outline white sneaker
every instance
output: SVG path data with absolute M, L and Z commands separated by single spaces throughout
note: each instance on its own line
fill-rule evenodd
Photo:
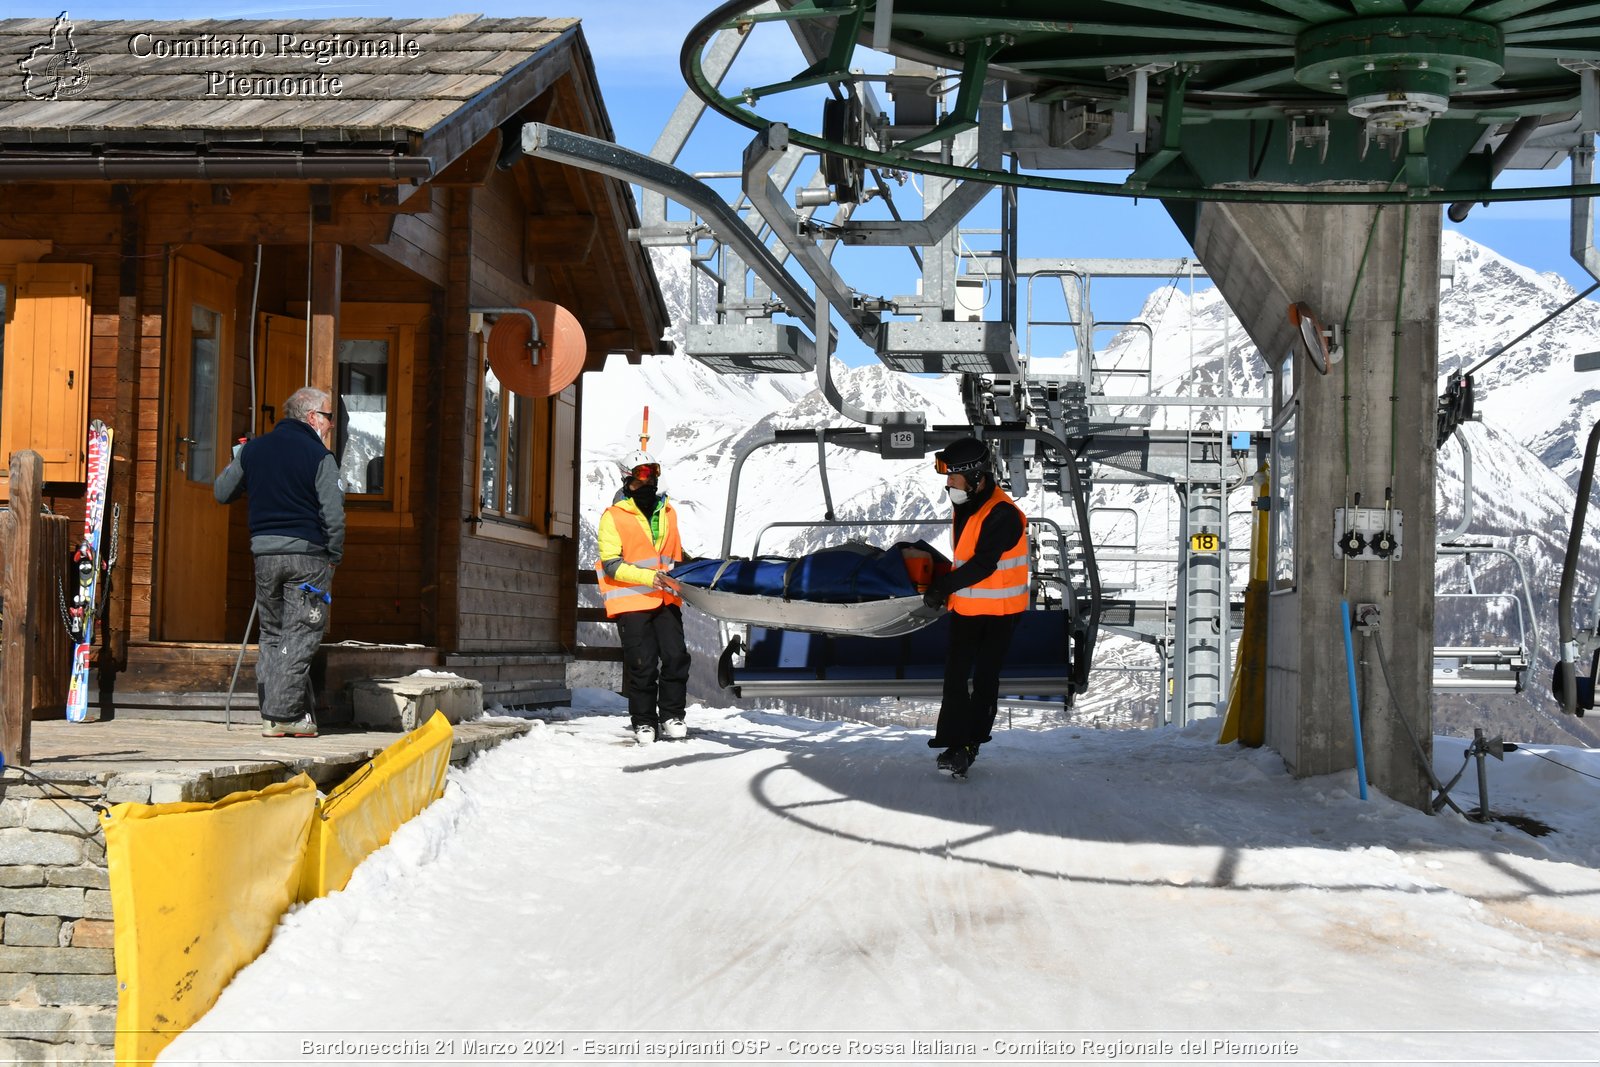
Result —
M 647 724 L 641 724 L 633 727 L 632 731 L 637 743 L 641 745 L 648 745 L 656 742 L 656 728 Z
M 662 738 L 670 740 L 677 740 L 684 739 L 687 734 L 686 722 L 680 718 L 665 719 L 662 725 Z
M 274 738 L 290 737 L 295 738 L 314 738 L 319 734 L 314 715 L 307 713 L 296 719 L 283 721 L 264 719 L 261 732 L 263 737 Z

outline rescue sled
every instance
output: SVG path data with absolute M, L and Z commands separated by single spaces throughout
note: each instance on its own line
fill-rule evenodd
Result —
M 679 565 L 670 572 L 684 601 L 719 620 L 781 630 L 885 638 L 910 633 L 930 624 L 943 613 L 923 604 L 923 591 L 935 575 L 949 570 L 949 562 L 924 542 L 898 543 L 887 550 L 853 542 L 798 558 L 766 557 L 751 559 L 702 560 Z

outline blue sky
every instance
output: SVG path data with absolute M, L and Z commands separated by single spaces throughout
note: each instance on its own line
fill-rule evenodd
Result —
M 479 0 L 461 5 L 403 0 L 361 4 L 227 4 L 139 0 L 68 3 L 67 10 L 73 19 L 128 18 L 217 18 L 440 17 L 465 9 L 498 16 L 580 14 L 619 144 L 648 152 L 685 87 L 678 71 L 678 53 L 691 26 L 716 6 L 716 0 L 542 0 L 536 3 Z M 1189 254 L 1189 247 L 1158 202 L 1054 193 L 1026 193 L 1021 205 L 1022 255 L 1088 257 L 1112 256 L 1177 257 Z M 1581 288 L 1591 281 L 1570 258 L 1568 209 L 1565 200 L 1480 205 L 1459 229 L 1502 254 L 1538 270 L 1558 272 Z M 702 120 L 683 165 L 692 170 L 734 170 L 750 132 L 717 115 Z M 878 252 L 839 261 L 848 281 L 864 293 L 891 296 L 907 292 L 914 283 L 906 252 Z M 795 70 L 792 59 L 756 47 L 771 27 L 756 31 L 730 81 L 772 81 Z M 1510 172 L 1500 180 L 1503 185 L 1565 183 L 1565 168 L 1552 172 Z M 48 17 L 62 9 L 58 4 L 29 1 L 8 6 L 7 15 Z M 1134 309 L 1096 306 L 1099 318 L 1130 317 Z M 864 354 L 849 349 L 842 355 L 856 363 Z M 968 225 L 994 226 L 980 217 Z M 1137 298 L 1130 288 L 1126 303 Z

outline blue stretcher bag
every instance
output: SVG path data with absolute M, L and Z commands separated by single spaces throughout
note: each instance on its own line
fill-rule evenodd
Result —
M 682 583 L 718 591 L 827 603 L 852 603 L 920 595 L 907 567 L 906 550 L 929 554 L 942 563 L 943 556 L 924 542 L 899 542 L 886 550 L 857 542 L 821 550 L 799 558 L 768 557 L 700 560 L 675 567 L 669 575 Z

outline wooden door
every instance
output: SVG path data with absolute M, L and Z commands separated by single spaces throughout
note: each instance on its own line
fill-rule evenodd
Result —
M 4 393 L 0 416 L 0 463 L 15 450 L 30 449 L 41 454 L 44 482 L 84 482 L 86 477 L 86 445 L 91 325 L 91 267 L 83 263 L 24 263 L 7 272 L 0 280 L 9 283 L 11 311 L 7 316 L 5 299 L 0 299 L 0 330 L 4 330 Z
M 306 374 L 306 320 L 277 314 L 261 314 L 257 339 L 258 351 L 263 354 L 259 401 L 258 433 L 268 433 L 283 415 L 283 404 L 295 391 L 308 384 Z
M 167 323 L 166 379 L 159 451 L 161 478 L 160 566 L 153 631 L 161 640 L 219 642 L 239 637 L 225 632 L 225 594 L 228 557 L 228 509 L 215 503 L 211 484 L 231 458 L 232 388 L 239 264 L 202 248 L 181 251 L 173 260 Z

